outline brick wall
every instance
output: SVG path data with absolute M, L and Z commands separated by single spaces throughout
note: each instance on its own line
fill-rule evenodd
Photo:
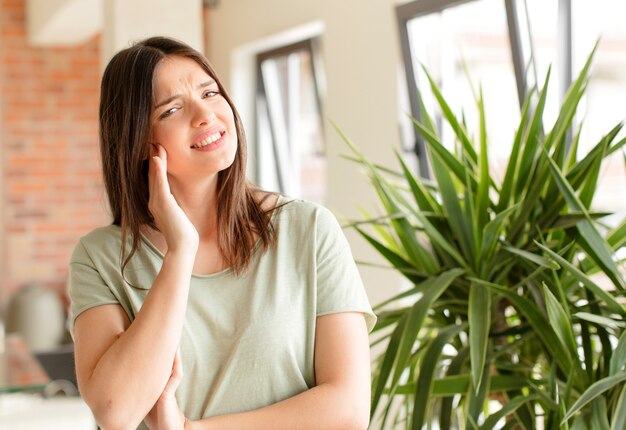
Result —
M 67 276 L 67 262 L 77 239 L 93 228 L 109 222 L 101 179 L 97 132 L 97 117 L 99 85 L 99 41 L 96 37 L 80 46 L 69 48 L 41 48 L 29 46 L 26 39 L 25 7 L 24 0 L 0 0 L 0 142 L 2 154 L 0 167 L 2 200 L 2 215 L 0 219 L 0 243 L 3 259 L 0 291 L 5 299 L 25 283 L 38 282 L 64 292 Z

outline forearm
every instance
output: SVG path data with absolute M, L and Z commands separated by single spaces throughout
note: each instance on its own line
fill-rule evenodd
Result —
M 179 344 L 185 315 L 191 273 L 193 266 L 193 257 L 180 253 L 170 253 L 165 256 L 161 270 L 157 276 L 145 301 L 133 322 L 108 349 L 101 357 L 86 385 L 90 394 L 89 399 L 94 413 L 104 421 L 109 420 L 131 426 L 139 423 L 155 403 L 163 389 L 171 373 L 173 359 Z
M 322 384 L 293 397 L 260 409 L 238 414 L 218 416 L 189 423 L 187 429 L 198 430 L 246 430 L 250 429 L 259 430 L 311 430 L 315 429 L 334 430 L 366 429 L 369 422 L 369 394 L 359 393 L 338 385 Z

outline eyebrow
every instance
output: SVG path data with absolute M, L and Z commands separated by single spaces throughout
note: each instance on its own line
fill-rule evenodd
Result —
M 180 97 L 182 96 L 180 94 L 176 94 L 160 102 L 155 105 L 155 109 L 167 104 Z M 200 89 L 211 85 L 216 83 L 216 81 L 212 79 L 210 80 L 202 83 L 198 85 L 197 85 L 196 89 Z

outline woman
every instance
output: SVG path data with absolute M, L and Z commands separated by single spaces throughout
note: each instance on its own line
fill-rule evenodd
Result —
M 114 224 L 94 230 L 79 241 L 70 263 L 73 329 L 78 387 L 102 428 L 203 429 L 332 429 L 367 428 L 369 415 L 369 354 L 367 333 L 375 321 L 346 241 L 334 217 L 323 207 L 259 190 L 245 180 L 246 148 L 240 117 L 214 71 L 202 55 L 185 44 L 159 36 L 138 43 L 112 57 L 102 79 L 100 107 L 100 142 L 105 183 Z

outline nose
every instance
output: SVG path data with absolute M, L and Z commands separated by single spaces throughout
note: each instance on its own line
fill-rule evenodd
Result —
M 217 119 L 215 114 L 212 109 L 208 106 L 206 102 L 202 102 L 197 103 L 194 110 L 193 123 L 192 125 L 195 127 L 204 127 L 208 125 Z

